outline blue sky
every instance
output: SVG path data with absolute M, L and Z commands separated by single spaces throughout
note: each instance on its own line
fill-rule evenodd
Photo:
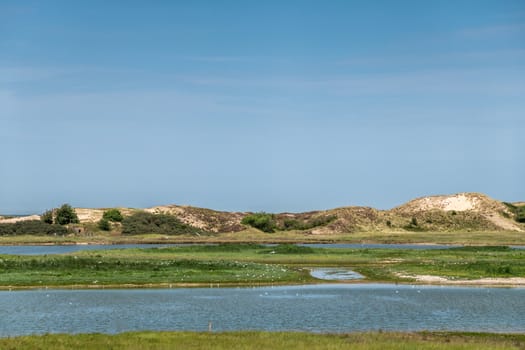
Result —
M 37 213 L 65 202 L 81 207 L 146 206 L 176 203 L 226 210 L 253 211 L 301 211 L 351 205 L 365 205 L 388 209 L 418 196 L 476 191 L 507 201 L 525 200 L 525 1 L 184 1 L 0 1 L 0 213 Z

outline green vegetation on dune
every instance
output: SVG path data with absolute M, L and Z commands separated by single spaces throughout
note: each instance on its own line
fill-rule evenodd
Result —
M 525 335 L 521 334 L 462 333 L 456 332 L 380 333 L 319 334 L 296 332 L 275 332 L 244 331 L 240 332 L 209 333 L 187 332 L 130 332 L 113 335 L 99 334 L 79 334 L 75 335 L 55 334 L 36 336 L 26 336 L 0 339 L 0 348 L 21 350 L 28 349 L 108 349 L 145 350 L 152 349 L 190 349 L 194 350 L 205 349 L 229 350 L 242 349 L 284 349 L 288 350 L 301 349 L 321 350 L 330 349 L 382 350 L 386 349 L 397 350 L 439 350 L 443 349 L 482 350 L 524 349 L 525 345 Z
M 147 242 L 151 243 L 200 242 L 263 242 L 267 243 L 318 242 L 432 243 L 449 244 L 525 244 L 525 204 L 500 202 L 478 193 L 461 193 L 453 195 L 421 197 L 389 210 L 380 210 L 369 207 L 356 206 L 298 213 L 257 213 L 221 212 L 209 209 L 172 205 L 154 207 L 149 209 L 111 208 L 97 209 L 81 208 L 73 209 L 68 203 L 41 214 L 42 223 L 66 225 L 68 240 L 48 240 L 48 242 Z M 0 244 L 42 242 L 40 238 L 33 238 L 35 230 L 23 225 L 9 227 L 15 220 L 30 220 L 31 217 L 0 220 L 0 235 L 27 236 L 23 239 L 0 239 Z M 60 234 L 43 225 L 38 234 L 51 235 Z M 79 224 L 76 212 L 82 219 Z
M 118 209 L 113 208 L 105 211 L 104 211 L 103 215 L 103 219 L 114 222 L 119 222 L 123 221 L 124 218 L 122 214 Z
M 80 222 L 73 208 L 68 204 L 63 204 L 61 207 L 44 212 L 41 216 L 39 220 L 26 220 L 13 223 L 0 223 L 0 236 L 38 235 L 51 235 L 55 236 L 68 234 L 68 229 L 63 225 L 76 224 Z
M 241 223 L 255 228 L 268 233 L 272 233 L 276 231 L 284 231 L 297 230 L 301 231 L 308 230 L 318 227 L 324 226 L 337 219 L 337 215 L 318 215 L 313 217 L 301 218 L 301 216 L 309 216 L 306 214 L 296 214 L 297 217 L 287 217 L 293 214 L 274 214 L 262 212 L 247 215 L 242 219 Z
M 14 223 L 8 223 L 0 224 L 0 236 L 8 236 L 31 235 L 63 235 L 67 234 L 67 229 L 63 226 L 55 224 L 49 224 L 39 220 L 29 220 L 27 221 L 21 221 Z
M 41 216 L 41 220 L 46 223 L 51 224 L 57 224 L 61 225 L 74 224 L 79 223 L 79 219 L 75 211 L 70 204 L 63 204 L 61 207 L 45 211 Z
M 195 227 L 183 223 L 176 217 L 172 215 L 162 214 L 155 214 L 144 212 L 138 212 L 126 217 L 122 221 L 122 232 L 124 235 L 128 235 L 150 233 L 154 233 L 166 235 L 174 235 L 191 234 L 196 235 L 205 234 L 206 232 Z
M 272 233 L 276 230 L 277 226 L 275 220 L 275 215 L 267 213 L 261 212 L 259 213 L 249 214 L 242 219 L 241 224 L 248 225 L 267 233 Z
M 120 210 L 114 208 L 104 211 L 102 218 L 98 221 L 97 225 L 98 229 L 102 230 L 103 231 L 111 231 L 112 227 L 112 223 L 118 223 L 123 221 L 124 219 L 123 215 L 121 214 Z
M 398 227 L 408 231 L 422 232 L 427 231 L 442 231 L 446 232 L 463 231 L 477 231 L 498 230 L 498 227 L 481 213 L 469 211 L 452 211 L 430 210 L 411 213 L 404 216 L 395 217 L 393 228 Z
M 516 205 L 511 203 L 503 202 L 504 206 L 505 204 L 509 210 L 515 215 L 515 219 L 516 221 L 521 223 L 525 223 L 525 205 Z

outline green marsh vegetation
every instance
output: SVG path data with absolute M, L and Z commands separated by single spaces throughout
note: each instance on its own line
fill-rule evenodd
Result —
M 291 245 L 220 244 L 138 249 L 122 249 L 99 251 L 86 251 L 63 255 L 35 256 L 0 256 L 0 285 L 4 288 L 14 287 L 63 286 L 95 286 L 99 285 L 124 286 L 164 286 L 168 284 L 183 285 L 214 283 L 241 285 L 311 283 L 321 282 L 309 276 L 309 267 L 346 267 L 362 274 L 367 278 L 363 282 L 413 282 L 413 278 L 404 276 L 427 275 L 439 276 L 454 280 L 472 280 L 489 277 L 507 278 L 512 277 L 525 277 L 525 250 L 516 250 L 505 247 L 469 247 L 440 250 L 315 248 Z
M 525 334 L 503 334 L 444 332 L 392 333 L 375 332 L 340 334 L 318 334 L 298 332 L 275 332 L 243 331 L 241 332 L 223 332 L 219 333 L 209 332 L 130 332 L 113 335 L 99 334 L 79 334 L 75 335 L 57 334 L 15 337 L 11 338 L 0 338 L 0 348 L 21 350 L 26 349 L 103 349 L 107 348 L 116 349 L 191 349 L 195 350 L 204 349 L 230 350 L 241 349 L 309 349 L 316 350 L 327 349 L 336 350 L 340 349 L 377 350 L 389 349 L 396 350 L 439 350 L 443 349 L 484 350 L 523 349 L 525 345 Z
M 172 284 L 180 285 L 217 283 L 230 284 L 247 284 L 295 282 L 308 279 L 307 273 L 290 269 L 283 266 L 246 262 L 240 262 L 224 260 L 206 260 L 167 258 L 160 259 L 156 258 L 148 259 L 131 256 L 115 258 L 96 254 L 85 256 L 58 255 L 41 257 L 24 257 L 0 256 L 0 285 L 17 287 L 30 286 L 66 286 L 70 285 L 89 286 L 103 285 L 120 286 L 131 285 L 138 286 Z
M 475 279 L 489 277 L 525 277 L 525 250 L 517 250 L 506 247 L 468 247 L 437 250 L 387 249 L 367 249 L 313 248 L 285 244 L 271 247 L 258 245 L 244 245 L 192 246 L 168 248 L 157 248 L 137 250 L 137 254 L 145 256 L 155 256 L 159 257 L 175 254 L 180 257 L 195 259 L 211 259 L 245 261 L 272 264 L 280 264 L 292 267 L 303 267 L 326 266 L 347 267 L 366 276 L 368 281 L 403 281 L 398 274 L 423 275 L 433 275 L 456 279 Z M 116 250 L 107 253 L 118 255 L 120 251 Z

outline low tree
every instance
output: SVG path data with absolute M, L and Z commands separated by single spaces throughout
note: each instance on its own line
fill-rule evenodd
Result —
M 111 225 L 108 219 L 104 218 L 102 218 L 98 223 L 98 228 L 104 231 L 110 231 L 111 229 Z
M 103 218 L 109 221 L 116 222 L 121 222 L 123 219 L 123 217 L 119 209 L 107 209 L 103 214 Z
M 525 206 L 519 206 L 521 207 L 517 207 L 516 214 L 516 221 L 523 223 L 525 223 Z
M 242 224 L 251 226 L 260 230 L 264 232 L 270 233 L 274 232 L 277 227 L 274 215 L 263 212 L 258 213 L 250 214 L 243 218 L 241 222 Z
M 54 220 L 53 216 L 53 210 L 46 210 L 41 216 L 41 221 L 48 224 L 53 224 Z
M 61 225 L 65 225 L 73 223 L 79 223 L 79 220 L 77 215 L 73 208 L 68 204 L 63 204 L 61 207 L 56 210 L 56 215 L 55 222 Z

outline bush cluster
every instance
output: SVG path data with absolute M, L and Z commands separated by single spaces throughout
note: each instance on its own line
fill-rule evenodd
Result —
M 55 223 L 57 223 L 60 225 L 65 225 L 73 223 L 79 223 L 79 220 L 77 215 L 73 208 L 68 204 L 63 204 L 61 207 L 56 210 L 56 214 Z
M 523 223 L 525 223 L 525 206 L 519 206 L 521 207 L 517 207 L 516 214 L 516 221 Z
M 152 233 L 168 235 L 197 234 L 205 233 L 204 231 L 195 227 L 182 223 L 179 219 L 174 216 L 165 214 L 155 214 L 144 212 L 138 212 L 122 219 L 122 233 L 130 235 L 139 234 L 147 234 Z
M 410 231 L 420 232 L 425 231 L 425 228 L 419 225 L 419 223 L 416 217 L 412 217 L 410 221 L 407 225 L 403 226 L 403 229 Z M 432 223 L 432 220 L 430 219 L 426 221 L 428 222 L 426 223 Z
M 325 225 L 331 222 L 337 218 L 335 215 L 323 216 L 319 216 L 306 221 L 293 218 L 286 218 L 280 223 L 277 219 L 276 215 L 270 213 L 261 212 L 250 214 L 244 217 L 241 222 L 242 224 L 251 226 L 265 232 L 271 233 L 277 230 L 287 231 L 290 230 L 306 230 Z
M 103 219 L 113 222 L 121 222 L 123 221 L 123 217 L 119 209 L 109 209 L 103 212 Z
M 64 226 L 53 224 L 49 224 L 39 220 L 31 220 L 27 221 L 21 221 L 14 223 L 8 223 L 0 224 L 0 236 L 23 235 L 63 235 L 67 234 L 67 230 Z
M 242 224 L 251 226 L 265 232 L 269 233 L 273 233 L 277 227 L 275 219 L 275 215 L 263 212 L 258 213 L 250 214 L 244 217 L 241 222 Z
M 98 223 L 97 225 L 100 230 L 106 231 L 110 231 L 111 229 L 111 225 L 109 220 L 104 218 L 102 218 Z
M 64 204 L 59 208 L 45 211 L 41 216 L 41 221 L 47 224 L 54 224 L 65 225 L 79 223 L 78 217 L 75 211 L 70 204 Z
M 328 216 L 322 216 L 316 217 L 306 221 L 302 221 L 297 219 L 285 219 L 282 226 L 278 228 L 285 230 L 308 230 L 317 227 L 326 225 L 338 218 L 334 215 L 330 215 Z
M 503 202 L 504 206 L 505 204 L 509 210 L 514 213 L 516 222 L 525 223 L 525 205 L 517 206 L 511 203 Z
M 97 226 L 100 230 L 107 231 L 111 231 L 112 227 L 111 222 L 122 222 L 124 218 L 119 209 L 113 208 L 105 211 L 104 212 L 102 218 L 98 221 Z

